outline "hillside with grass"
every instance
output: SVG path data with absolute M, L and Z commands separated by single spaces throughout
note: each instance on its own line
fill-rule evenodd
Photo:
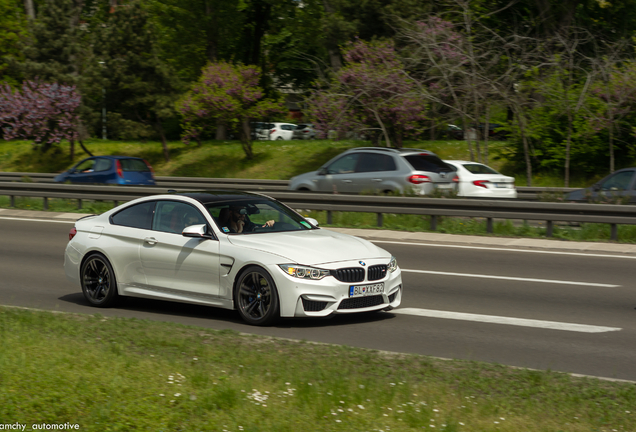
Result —
M 85 142 L 86 148 L 95 155 L 124 155 L 144 158 L 151 164 L 157 176 L 169 176 L 227 178 L 274 179 L 287 180 L 296 175 L 315 170 L 332 158 L 350 148 L 368 146 L 368 142 L 351 140 L 257 141 L 253 143 L 255 157 L 251 160 L 246 159 L 239 141 L 206 141 L 200 147 L 193 144 L 187 145 L 180 141 L 169 142 L 170 162 L 165 162 L 160 142 L 118 141 L 92 139 Z M 69 142 L 64 142 L 47 153 L 42 153 L 33 149 L 31 143 L 24 141 L 1 141 L 0 146 L 0 172 L 60 172 L 88 156 L 79 146 L 75 145 L 75 157 L 71 160 Z M 434 152 L 443 159 L 471 160 L 466 141 L 430 141 L 406 142 L 405 147 L 426 149 Z M 507 144 L 503 140 L 489 143 L 490 159 L 487 164 L 507 175 L 515 176 L 518 187 L 525 185 L 525 173 L 511 172 L 507 161 L 499 156 Z M 558 187 L 563 185 L 562 179 L 556 176 L 535 175 L 532 185 Z M 589 185 L 593 179 L 583 179 L 572 180 L 573 187 L 581 187 Z

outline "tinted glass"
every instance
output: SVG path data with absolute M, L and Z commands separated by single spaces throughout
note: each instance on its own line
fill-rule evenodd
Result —
M 111 217 L 111 224 L 136 228 L 147 229 L 151 229 L 152 218 L 155 205 L 155 201 L 146 202 L 125 208 Z
M 397 169 L 393 156 L 383 154 L 367 153 L 361 153 L 356 168 L 356 172 L 366 172 L 389 171 L 393 171 Z
M 405 158 L 410 165 L 417 171 L 426 171 L 433 172 L 452 171 L 450 167 L 439 158 L 439 157 L 431 155 L 423 155 L 419 154 L 417 155 L 413 155 L 405 156 Z
M 152 226 L 152 230 L 181 234 L 184 228 L 188 226 L 208 223 L 199 210 L 189 204 L 176 201 L 158 201 Z
M 140 159 L 120 159 L 120 161 L 123 171 L 132 172 L 150 172 L 150 168 Z
M 327 174 L 341 174 L 350 173 L 354 172 L 359 155 L 360 154 L 349 154 L 338 159 L 327 167 Z
M 102 159 L 97 159 L 94 166 L 93 170 L 97 172 L 100 171 L 105 171 L 109 170 L 112 166 L 112 162 L 110 159 L 106 159 L 100 158 Z
M 626 190 L 630 188 L 632 178 L 635 171 L 624 171 L 615 174 L 609 178 L 601 184 L 601 189 L 606 190 Z
M 300 215 L 279 202 L 260 198 L 253 199 L 229 202 L 205 204 L 208 211 L 215 221 L 220 230 L 225 233 L 239 235 L 244 234 L 265 233 L 287 231 L 300 231 L 314 228 Z M 240 220 L 244 227 L 243 233 L 237 233 L 234 228 Z M 264 225 L 271 220 L 275 222 L 271 228 Z
M 464 164 L 463 166 L 470 172 L 473 174 L 500 174 L 500 173 L 489 167 L 481 164 Z

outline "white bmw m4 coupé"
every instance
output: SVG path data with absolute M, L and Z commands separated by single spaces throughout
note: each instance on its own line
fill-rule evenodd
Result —
M 363 239 L 319 228 L 317 221 L 302 216 L 277 200 L 260 194 L 232 191 L 207 191 L 203 192 L 157 195 L 136 199 L 97 216 L 88 216 L 77 221 L 69 234 L 64 263 L 66 275 L 81 290 L 89 303 L 98 307 L 112 307 L 121 296 L 141 297 L 235 309 L 248 324 L 269 325 L 280 317 L 325 317 L 333 314 L 391 310 L 401 304 L 402 290 L 401 272 L 394 257 L 386 251 Z

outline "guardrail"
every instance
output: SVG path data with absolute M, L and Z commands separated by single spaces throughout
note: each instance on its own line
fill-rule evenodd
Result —
M 617 224 L 636 224 L 636 206 L 565 203 L 549 203 L 506 200 L 486 200 L 354 195 L 308 193 L 269 190 L 266 194 L 277 199 L 296 209 L 320 210 L 327 211 L 327 222 L 331 224 L 332 212 L 337 211 L 377 213 L 377 225 L 382 227 L 384 214 L 406 214 L 427 215 L 431 217 L 431 229 L 436 231 L 438 216 L 474 217 L 487 219 L 487 232 L 493 232 L 493 219 L 513 219 L 546 221 L 547 236 L 552 237 L 554 222 L 582 222 L 611 224 L 611 239 L 617 240 Z M 15 196 L 32 197 L 40 197 L 44 199 L 44 209 L 48 210 L 48 199 L 53 198 L 76 199 L 80 208 L 83 200 L 99 200 L 119 202 L 131 200 L 139 197 L 170 192 L 170 188 L 158 186 L 150 187 L 80 185 L 41 183 L 11 182 L 0 182 L 0 195 L 11 196 L 11 205 L 15 206 Z M 225 185 L 224 189 L 235 189 L 259 191 L 239 185 Z M 190 188 L 179 188 L 181 192 Z
M 289 181 L 285 180 L 257 179 L 240 179 L 189 177 L 179 177 L 157 176 L 155 178 L 157 186 L 169 188 L 209 189 L 228 188 L 243 188 L 251 190 L 264 191 L 284 191 L 288 190 Z M 53 178 L 57 175 L 53 173 L 32 173 L 24 172 L 10 173 L 0 172 L 0 182 L 11 182 L 28 181 L 36 183 L 54 183 Z M 522 187 L 517 187 L 518 199 L 523 200 L 537 200 L 540 195 L 548 193 L 561 194 L 576 190 L 576 188 L 532 187 Z

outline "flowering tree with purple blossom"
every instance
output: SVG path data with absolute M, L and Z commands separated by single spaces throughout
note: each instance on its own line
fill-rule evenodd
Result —
M 416 134 L 420 132 L 421 125 L 425 118 L 426 105 L 418 95 L 414 83 L 406 74 L 392 43 L 388 42 L 371 42 L 357 41 L 348 45 L 344 52 L 344 58 L 346 65 L 337 72 L 329 88 L 314 91 L 307 100 L 309 107 L 308 114 L 314 121 L 323 134 L 327 131 L 336 130 L 339 136 L 353 128 L 359 132 L 383 137 L 387 146 L 395 145 L 401 147 L 404 136 L 408 133 Z
M 78 138 L 77 125 L 79 120 L 78 109 L 81 101 L 81 97 L 73 86 L 68 86 L 56 83 L 45 83 L 37 81 L 24 81 L 20 90 L 14 90 L 7 84 L 0 86 L 0 122 L 5 140 L 20 138 L 34 141 L 35 146 L 43 152 L 48 151 L 53 144 L 60 143 L 63 138 L 73 142 Z
M 209 131 L 218 124 L 225 124 L 231 129 L 238 130 L 241 142 L 247 158 L 254 158 L 251 141 L 250 119 L 261 118 L 276 113 L 281 113 L 283 109 L 281 104 L 272 100 L 263 98 L 264 94 L 262 89 L 258 86 L 260 75 L 260 70 L 254 66 L 235 65 L 224 62 L 210 64 L 203 69 L 201 76 L 191 89 L 178 103 L 177 107 L 183 119 L 184 134 L 182 136 L 183 141 L 187 143 L 194 139 L 200 144 L 202 134 Z

